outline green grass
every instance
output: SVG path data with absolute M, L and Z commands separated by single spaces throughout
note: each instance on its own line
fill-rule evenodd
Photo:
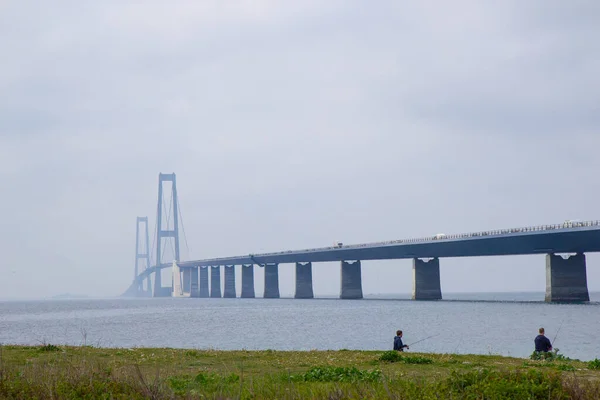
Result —
M 47 344 L 43 346 L 0 346 L 0 398 L 27 399 L 181 399 L 196 398 L 219 399 L 294 399 L 303 398 L 326 399 L 513 399 L 600 399 L 600 361 L 582 362 L 575 360 L 529 360 L 498 356 L 406 353 L 374 351 L 310 351 L 304 352 L 183 350 L 169 349 L 109 349 L 85 347 L 59 347 Z

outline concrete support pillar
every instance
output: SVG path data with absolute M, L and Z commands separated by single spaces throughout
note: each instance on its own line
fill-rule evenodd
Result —
M 220 273 L 221 269 L 220 266 L 212 266 L 211 269 L 211 274 L 210 297 L 213 298 L 221 298 L 221 292 Z
M 149 275 L 148 274 L 146 286 L 147 287 L 147 291 L 148 295 L 152 296 L 153 291 L 152 290 L 152 285 L 151 276 Z
M 163 297 L 162 294 L 162 283 L 161 274 L 162 270 L 158 268 L 158 269 L 155 270 L 154 275 L 154 284 L 153 297 Z
M 361 264 L 360 260 L 355 261 L 341 261 L 341 282 L 340 299 L 362 299 L 363 297 L 362 287 Z
M 224 266 L 224 290 L 223 297 L 228 298 L 236 298 L 235 279 L 235 265 L 229 266 Z
M 199 296 L 198 272 L 199 268 L 198 267 L 194 267 L 190 269 L 190 297 L 194 298 L 198 298 Z
M 208 298 L 210 294 L 209 293 L 209 268 L 207 267 L 200 267 L 199 270 L 199 297 L 202 298 Z
M 155 273 L 154 272 L 155 280 L 153 293 L 153 297 L 171 297 L 172 293 L 172 287 L 168 286 L 166 287 L 162 287 L 161 280 L 161 275 L 162 271 L 161 269 L 157 269 Z
M 545 302 L 585 302 L 589 301 L 589 294 L 587 285 L 586 266 L 586 258 L 584 253 L 579 253 L 566 259 L 558 255 L 552 254 L 547 254 L 546 259 L 546 287 Z
M 314 298 L 312 283 L 312 263 L 296 263 L 296 283 L 295 298 L 299 299 Z
M 241 298 L 255 298 L 254 279 L 254 264 L 248 265 L 242 265 L 242 285 Z
M 439 263 L 439 258 L 433 258 L 432 260 L 426 261 L 419 259 L 413 259 L 413 285 L 412 300 L 442 300 Z
M 182 273 L 183 277 L 182 278 L 182 282 L 183 286 L 182 287 L 182 291 L 186 293 L 190 293 L 191 291 L 191 280 L 192 268 L 184 268 L 183 270 L 182 268 Z
M 263 297 L 266 298 L 279 298 L 280 296 L 278 282 L 278 264 L 267 264 L 264 266 L 265 276 L 264 294 Z

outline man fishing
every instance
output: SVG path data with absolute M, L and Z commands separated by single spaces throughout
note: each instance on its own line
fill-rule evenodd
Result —
M 552 350 L 552 344 L 549 339 L 545 336 L 545 331 L 543 327 L 539 329 L 539 335 L 534 339 L 535 347 L 535 351 L 538 352 L 548 352 Z
M 394 339 L 393 350 L 400 351 L 404 351 L 404 348 L 409 349 L 409 346 L 403 344 L 402 339 L 403 334 L 401 330 L 397 330 L 397 335 Z

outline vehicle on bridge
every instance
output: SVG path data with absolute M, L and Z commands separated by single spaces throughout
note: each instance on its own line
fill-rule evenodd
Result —
M 574 220 L 565 220 L 563 224 L 564 227 L 574 227 L 583 226 L 583 221 L 576 219 Z
M 434 235 L 433 239 L 436 240 L 444 239 L 448 236 L 447 235 L 443 233 L 439 233 L 435 235 Z
M 343 243 L 338 241 L 334 241 L 334 243 L 333 247 L 339 248 L 343 247 Z

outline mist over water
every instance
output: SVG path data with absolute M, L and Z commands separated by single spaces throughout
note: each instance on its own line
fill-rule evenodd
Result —
M 492 354 L 526 357 L 533 351 L 533 339 L 542 325 L 551 341 L 556 336 L 555 346 L 568 357 L 586 360 L 600 357 L 600 349 L 594 337 L 600 326 L 600 293 L 590 293 L 592 302 L 588 304 L 548 304 L 543 302 L 543 293 L 447 293 L 444 301 L 408 301 L 381 295 L 363 300 L 316 299 L 312 300 L 278 299 L 193 299 L 186 298 L 78 300 L 0 302 L 0 343 L 32 345 L 43 343 L 78 345 L 85 344 L 104 347 L 164 347 L 232 350 L 236 349 L 319 350 L 331 349 L 390 350 L 396 329 L 403 329 L 405 342 L 409 344 L 435 334 L 440 336 L 413 345 L 410 351 L 419 352 Z

